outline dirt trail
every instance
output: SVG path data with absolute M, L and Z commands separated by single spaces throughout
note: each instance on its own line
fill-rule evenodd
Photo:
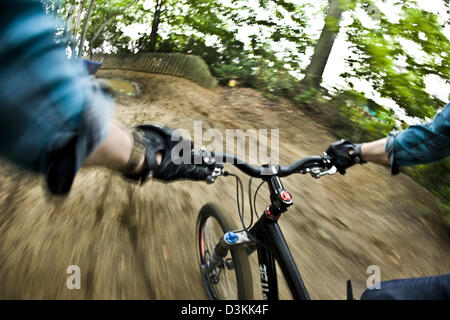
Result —
M 0 175 L 0 299 L 204 299 L 195 253 L 195 225 L 197 211 L 207 202 L 220 202 L 237 221 L 234 179 L 224 178 L 209 186 L 203 183 L 183 182 L 164 184 L 152 181 L 142 187 L 128 184 L 118 175 L 102 169 L 84 169 L 77 177 L 71 193 L 67 198 L 55 198 L 44 193 L 42 178 L 23 174 L 3 163 Z M 359 297 L 366 285 L 368 265 L 380 266 L 382 280 L 450 273 L 450 245 L 442 230 L 435 222 L 435 198 L 405 175 L 391 177 L 387 168 L 369 164 L 352 168 L 345 177 L 337 175 L 316 180 L 309 176 L 293 176 L 283 180 L 286 188 L 293 194 L 294 206 L 279 221 L 312 299 L 345 299 L 345 280 L 353 279 L 355 296 Z M 304 156 L 322 153 L 335 138 L 323 127 L 285 101 L 272 105 L 253 90 L 240 88 L 207 90 L 186 79 L 133 72 L 115 71 L 101 71 L 100 75 L 132 80 L 138 83 L 142 92 L 139 97 L 117 96 L 116 116 L 123 122 L 132 125 L 144 122 L 154 122 L 193 131 L 193 120 L 202 120 L 204 130 L 215 127 L 224 132 L 228 128 L 280 129 L 280 163 L 287 164 Z M 81 290 L 68 290 L 65 284 L 69 276 L 66 272 L 69 265 L 79 265 L 81 272 Z M 267 190 L 262 190 L 256 204 L 260 211 L 267 203 Z M 283 288 L 280 296 L 286 300 L 290 297 Z M 257 289 L 257 266 L 252 270 Z M 256 288 L 256 298 L 261 296 Z

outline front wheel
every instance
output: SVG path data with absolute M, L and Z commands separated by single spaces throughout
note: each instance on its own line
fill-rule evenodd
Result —
M 231 248 L 225 258 L 211 271 L 206 271 L 205 265 L 213 252 L 216 245 L 224 234 L 229 231 L 234 231 L 238 230 L 230 219 L 226 218 L 214 204 L 207 204 L 201 208 L 198 215 L 196 231 L 197 252 L 202 279 L 205 290 L 209 299 L 232 300 L 249 300 L 253 298 L 253 290 L 252 279 L 248 256 L 245 246 L 236 246 Z

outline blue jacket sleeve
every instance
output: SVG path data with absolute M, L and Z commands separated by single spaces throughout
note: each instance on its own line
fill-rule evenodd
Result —
M 413 125 L 409 127 L 404 131 L 400 132 L 396 131 L 392 132 L 388 135 L 386 146 L 386 152 L 390 160 L 393 175 L 399 173 L 399 167 L 431 163 L 442 159 L 450 155 L 450 103 L 443 110 L 436 115 L 433 121 L 419 125 Z
M 56 23 L 53 18 L 45 14 L 40 1 L 22 0 L 8 1 L 0 0 L 0 154 L 23 168 L 46 174 L 50 189 L 56 193 L 68 192 L 74 176 L 87 156 L 102 142 L 108 132 L 113 109 L 113 100 L 104 95 L 82 65 L 66 58 L 64 45 L 55 43 L 54 36 Z

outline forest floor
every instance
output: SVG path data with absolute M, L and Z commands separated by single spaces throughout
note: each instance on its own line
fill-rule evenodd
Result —
M 76 178 L 71 193 L 63 198 L 50 196 L 45 191 L 43 177 L 23 173 L 3 161 L 0 172 L 0 299 L 205 299 L 196 256 L 195 229 L 198 210 L 207 202 L 219 203 L 238 222 L 235 179 L 222 177 L 214 184 L 184 181 L 167 184 L 151 181 L 141 187 L 126 182 L 118 174 L 99 168 L 82 169 Z M 436 198 L 404 174 L 391 176 L 388 168 L 370 164 L 352 167 L 345 175 L 327 176 L 317 180 L 310 176 L 296 175 L 283 179 L 284 186 L 293 196 L 294 204 L 279 222 L 312 299 L 346 299 L 346 280 L 352 279 L 355 297 L 359 298 L 371 273 L 367 273 L 368 266 L 377 265 L 381 270 L 381 280 L 436 275 L 450 272 L 450 242 L 437 217 Z M 255 90 L 243 88 L 221 88 L 211 91 L 183 78 L 126 71 L 99 71 L 100 77 L 132 80 L 140 86 L 139 96 L 116 95 L 115 116 L 129 126 L 149 122 L 187 130 L 193 134 L 194 121 L 202 121 L 203 130 L 215 128 L 224 133 L 226 129 L 279 129 L 279 158 L 281 164 L 287 164 L 309 155 L 321 154 L 336 138 L 323 126 L 285 100 L 272 103 Z M 72 273 L 67 273 L 69 265 L 77 265 L 81 272 L 81 290 L 68 290 L 66 283 Z M 258 268 L 252 255 L 255 298 L 260 299 Z M 268 191 L 264 187 L 257 198 L 257 207 L 260 212 L 268 203 Z M 285 283 L 280 280 L 280 295 L 282 299 L 290 299 Z M 229 170 L 242 176 L 245 187 L 248 178 L 233 168 Z

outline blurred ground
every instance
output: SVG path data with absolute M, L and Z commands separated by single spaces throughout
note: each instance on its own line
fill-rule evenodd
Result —
M 127 183 L 119 176 L 102 169 L 83 169 L 76 179 L 70 195 L 64 199 L 46 195 L 41 177 L 25 175 L 3 162 L 0 172 L 0 299 L 204 299 L 195 250 L 195 227 L 197 211 L 207 202 L 220 203 L 237 222 L 234 178 L 221 178 L 213 185 L 190 182 L 163 184 L 152 181 L 141 188 Z M 435 198 L 405 175 L 391 177 L 387 168 L 370 164 L 353 168 L 344 176 L 337 175 L 316 180 L 309 176 L 292 176 L 283 180 L 286 188 L 293 195 L 294 205 L 279 221 L 312 299 L 345 299 L 346 279 L 353 279 L 355 296 L 359 297 L 366 285 L 368 265 L 379 265 L 382 280 L 450 273 L 450 242 L 437 222 Z M 144 122 L 154 122 L 193 131 L 193 120 L 202 120 L 204 129 L 217 128 L 223 131 L 228 128 L 280 129 L 280 163 L 286 164 L 308 155 L 322 153 L 335 138 L 323 127 L 287 102 L 271 104 L 254 90 L 239 88 L 220 88 L 213 92 L 203 88 L 188 80 L 174 77 L 123 71 L 101 71 L 99 76 L 133 80 L 139 84 L 141 94 L 135 97 L 117 95 L 116 115 L 122 122 L 132 125 Z M 81 272 L 81 290 L 68 290 L 66 285 L 68 265 L 79 265 Z M 259 194 L 257 205 L 260 213 L 268 202 L 266 189 Z M 255 280 L 255 297 L 259 298 L 257 266 L 252 269 Z M 281 298 L 290 299 L 288 292 L 282 287 Z

